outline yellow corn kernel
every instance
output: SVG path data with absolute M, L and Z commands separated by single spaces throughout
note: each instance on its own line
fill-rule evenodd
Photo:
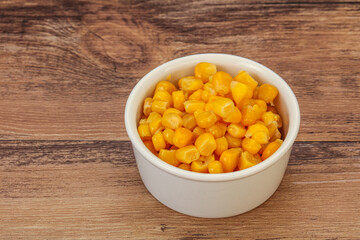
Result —
M 182 147 L 177 150 L 176 151 L 176 157 L 181 163 L 185 163 L 189 164 L 194 161 L 198 160 L 200 158 L 200 154 L 197 148 L 193 145 L 187 145 L 189 146 Z
M 181 148 L 186 146 L 190 144 L 192 140 L 193 134 L 191 131 L 185 128 L 179 128 L 175 130 L 175 133 L 173 139 L 173 143 L 176 147 Z
M 240 124 L 231 123 L 228 127 L 227 125 L 227 132 L 233 137 L 238 138 L 242 138 L 244 137 L 247 130 L 246 131 L 245 127 Z
M 266 112 L 261 115 L 261 119 L 265 124 L 267 126 L 271 124 L 272 123 L 276 123 L 277 125 L 277 122 L 275 120 L 275 116 L 273 112 L 269 111 Z
M 202 100 L 202 94 L 203 90 L 202 89 L 198 89 L 200 90 L 197 90 L 193 93 L 190 95 L 188 99 L 191 100 Z
M 213 161 L 208 164 L 208 172 L 212 174 L 220 173 L 224 173 L 224 172 L 221 162 L 217 160 Z
M 208 128 L 215 124 L 217 122 L 217 118 L 214 112 L 212 111 L 205 111 L 195 115 L 194 113 L 196 121 L 198 126 L 202 128 Z
M 178 167 L 178 168 L 189 171 L 191 170 L 190 164 L 181 163 Z
M 170 106 L 170 102 L 163 101 L 159 100 L 154 100 L 151 107 L 153 112 L 156 112 L 160 114 L 163 114 L 167 108 L 168 109 Z
M 273 107 L 274 103 L 273 102 L 277 95 L 278 95 L 278 91 L 277 88 L 269 84 L 263 84 L 259 87 L 258 92 L 258 98 L 263 100 L 267 103 L 270 103 Z
M 147 119 L 147 123 L 151 123 L 153 120 L 157 119 L 161 119 L 161 115 L 159 113 L 155 112 L 151 112 L 148 117 Z
M 209 81 L 209 77 L 215 74 L 217 70 L 217 68 L 215 64 L 204 62 L 199 62 L 195 67 L 194 73 L 196 78 L 200 79 L 205 83 Z
M 263 161 L 269 157 L 275 152 L 276 152 L 281 145 L 283 141 L 281 140 L 275 140 L 275 141 L 268 144 L 264 150 L 261 157 Z
M 180 116 L 181 117 L 183 116 L 183 112 L 175 108 L 169 108 L 163 113 L 163 117 L 164 116 L 169 113 L 174 113 Z
M 257 99 L 258 99 L 258 90 L 259 86 L 258 86 L 254 89 L 252 98 Z
M 215 139 L 217 147 L 215 151 L 215 154 L 219 155 L 219 156 L 225 151 L 228 149 L 228 143 L 226 138 L 224 137 L 220 137 Z
M 161 132 L 162 131 L 159 131 L 152 136 L 152 140 L 154 147 L 156 151 L 160 151 L 160 149 L 162 149 L 166 148 L 166 144 L 163 136 Z
M 203 90 L 202 93 L 201 100 L 205 102 L 206 104 L 208 102 L 211 95 L 209 91 L 205 90 Z
M 241 112 L 240 111 L 237 107 L 234 107 L 233 112 L 228 115 L 224 117 L 223 118 L 224 121 L 230 123 L 240 123 L 242 116 Z
M 172 95 L 168 92 L 164 90 L 159 90 L 157 91 L 156 91 L 153 97 L 153 100 L 158 100 L 166 102 L 169 102 L 171 106 L 172 102 Z
M 212 83 L 216 92 L 221 96 L 223 96 L 230 92 L 230 87 L 231 81 L 234 79 L 228 73 L 221 71 L 214 73 L 212 80 Z
M 184 77 L 179 80 L 179 84 L 180 88 L 184 91 L 195 91 L 202 88 L 204 84 L 203 83 L 201 79 L 196 79 L 196 78 L 192 76 L 187 76 L 189 77 Z
M 234 80 L 242 83 L 246 85 L 250 88 L 251 92 L 253 92 L 257 86 L 258 84 L 258 82 L 251 77 L 246 71 L 240 71 L 234 78 Z
M 141 120 L 140 118 L 139 125 L 144 124 L 148 124 L 148 122 L 146 118 L 142 118 Z
M 162 118 L 160 117 L 161 118 L 156 118 L 151 121 L 148 125 L 149 125 L 149 130 L 150 128 L 151 135 L 154 135 L 158 129 L 160 129 L 162 126 Z
M 215 138 L 219 138 L 224 136 L 226 132 L 227 128 L 226 124 L 219 122 L 216 123 L 210 127 L 205 129 L 205 131 L 211 133 Z
M 254 154 L 258 153 L 261 148 L 261 145 L 254 140 L 255 139 L 248 138 L 244 138 L 242 142 L 242 148 L 246 151 L 251 152 L 249 153 Z
M 179 90 L 180 91 L 176 91 L 172 92 L 172 99 L 174 108 L 178 109 L 178 110 L 182 111 L 184 110 L 184 106 L 185 98 L 183 91 Z
M 176 129 L 182 126 L 183 122 L 182 118 L 179 115 L 175 113 L 168 113 L 162 117 L 162 126 L 166 127 L 164 128 Z
M 151 108 L 153 101 L 153 99 L 149 97 L 147 99 L 146 97 L 144 101 L 143 112 L 145 116 L 147 116 L 151 113 L 152 109 L 152 106 Z
M 277 127 L 280 128 L 282 127 L 282 120 L 280 116 L 280 115 L 275 113 L 274 115 L 275 119 L 275 120 L 277 123 Z
M 269 131 L 269 135 L 270 139 L 274 136 L 277 130 L 278 130 L 276 124 L 274 123 L 270 123 L 267 127 Z
M 193 114 L 195 118 L 201 113 L 206 111 L 203 110 L 203 109 L 197 109 Z
M 254 156 L 257 163 L 263 162 L 262 161 L 260 154 L 258 153 L 259 154 L 255 154 Z
M 260 119 L 262 111 L 261 110 L 259 105 L 257 104 L 252 105 L 248 104 L 250 105 L 244 105 L 241 110 L 242 116 L 241 122 L 244 126 L 248 126 L 253 124 L 258 120 Z
M 182 119 L 183 123 L 183 126 L 188 129 L 191 130 L 193 130 L 196 126 L 197 125 L 195 117 L 193 114 L 188 113 L 184 115 Z
M 215 161 L 215 159 L 214 155 L 209 155 L 211 156 L 200 156 L 199 160 L 196 160 L 191 163 L 191 171 L 203 173 L 208 173 L 208 164 L 213 161 Z
M 159 153 L 158 157 L 169 164 L 174 166 L 177 167 L 180 163 L 176 158 L 176 150 L 171 150 L 161 149 L 159 152 Z
M 241 138 L 237 138 L 233 137 L 228 133 L 227 134 L 226 132 L 225 137 L 228 143 L 228 147 L 231 148 L 236 148 L 241 147 L 242 141 L 242 139 Z
M 213 84 L 209 82 L 207 83 L 205 83 L 203 87 L 204 92 L 205 91 L 208 91 L 210 95 L 211 96 L 215 96 L 216 94 L 216 92 Z
M 153 144 L 152 141 L 153 140 L 146 140 L 148 141 L 144 141 L 144 145 L 155 155 L 157 155 L 157 153 L 156 149 L 155 149 Z
M 175 131 L 169 128 L 165 128 L 163 132 L 162 132 L 165 142 L 171 145 L 173 145 L 173 138 L 175 134 Z
M 249 138 L 255 134 L 257 132 L 264 132 L 268 135 L 267 136 L 269 135 L 269 131 L 267 127 L 259 122 L 258 123 L 248 126 L 248 128 L 246 132 L 245 137 Z
M 281 139 L 281 134 L 279 130 L 280 129 L 276 129 L 275 133 L 274 134 L 270 139 L 270 142 L 272 142 L 278 139 Z
M 155 92 L 159 91 L 157 90 L 162 90 L 166 91 L 170 94 L 176 90 L 176 88 L 174 84 L 168 81 L 161 81 L 159 82 L 158 82 L 155 88 Z
M 209 101 L 209 102 L 211 105 L 211 110 L 215 112 L 214 113 L 223 118 L 230 115 L 234 111 L 235 107 L 234 102 L 231 100 L 227 98 L 222 97 L 214 98 L 214 100 L 212 100 L 212 96 Z
M 145 140 L 151 140 L 152 133 L 151 135 L 150 129 L 148 124 L 139 124 L 138 131 L 139 134 L 141 139 L 144 141 Z
M 195 144 L 195 145 L 199 151 L 202 156 L 208 156 L 212 155 L 216 148 L 217 147 L 216 142 L 212 134 L 208 133 L 203 133 L 196 139 Z
M 268 133 L 264 132 L 260 132 L 262 131 L 258 132 L 257 132 L 253 134 L 251 138 L 255 140 L 257 143 L 262 144 L 266 144 L 268 143 L 270 138 Z
M 254 103 L 258 105 L 260 110 L 260 118 L 261 116 L 261 115 L 267 111 L 267 105 L 265 101 L 259 99 L 255 99 L 254 102 Z
M 197 126 L 197 128 L 196 126 L 193 130 L 193 136 L 196 141 L 196 137 L 197 139 L 201 134 L 205 133 L 205 129 L 201 128 Z
M 223 152 L 220 157 L 220 161 L 222 165 L 224 172 L 233 172 L 234 170 L 237 166 L 239 161 L 239 157 L 241 153 L 241 150 L 238 148 L 231 148 L 233 149 L 229 149 Z
M 205 105 L 205 102 L 204 102 L 200 100 L 188 100 L 184 102 L 185 111 L 188 113 L 193 113 L 197 110 L 200 109 L 204 109 Z
M 249 92 L 251 92 L 249 87 L 246 85 L 242 83 L 236 81 L 232 81 L 231 84 L 231 90 L 232 96 L 236 104 L 240 104 L 245 98 L 249 98 Z M 250 97 L 251 99 L 251 96 Z
M 238 166 L 239 170 L 242 170 L 253 166 L 261 162 L 261 159 L 258 158 L 253 156 L 250 152 L 246 151 L 245 151 L 241 153 L 240 160 Z

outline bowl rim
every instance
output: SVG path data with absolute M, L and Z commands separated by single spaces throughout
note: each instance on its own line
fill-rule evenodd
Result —
M 139 80 L 129 95 L 126 103 L 124 116 L 126 131 L 134 148 L 149 162 L 156 167 L 168 173 L 185 179 L 208 182 L 218 182 L 235 180 L 247 177 L 263 171 L 279 161 L 291 148 L 297 136 L 300 126 L 300 109 L 295 95 L 289 85 L 276 73 L 262 64 L 246 58 L 234 55 L 218 53 L 205 53 L 203 54 L 198 54 L 190 55 L 174 59 L 160 65 L 149 72 Z M 168 164 L 151 153 L 143 143 L 138 134 L 136 121 L 132 122 L 130 115 L 134 113 L 134 107 L 132 103 L 141 89 L 143 84 L 154 76 L 157 72 L 162 71 L 171 66 L 187 60 L 199 58 L 210 58 L 215 57 L 235 58 L 254 67 L 259 68 L 276 78 L 283 84 L 289 94 L 290 99 L 287 98 L 293 108 L 289 110 L 294 114 L 292 121 L 289 121 L 289 125 L 287 135 L 281 147 L 272 155 L 264 161 L 252 167 L 239 171 L 227 173 L 215 174 L 208 174 L 200 173 L 184 170 Z

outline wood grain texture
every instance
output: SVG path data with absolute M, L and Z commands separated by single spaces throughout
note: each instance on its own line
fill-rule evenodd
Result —
M 270 199 L 258 208 L 240 216 L 216 220 L 193 218 L 175 212 L 162 205 L 149 194 L 142 183 L 133 157 L 130 143 L 118 141 L 1 141 L 0 164 L 0 213 L 1 239 L 28 238 L 43 238 L 102 239 L 106 238 L 155 239 L 291 239 L 317 238 L 324 239 L 356 239 L 360 234 L 360 201 L 360 167 L 359 162 L 360 142 L 345 143 L 337 142 L 320 143 L 316 142 L 296 142 L 286 174 L 280 187 Z
M 229 53 L 246 57 L 262 63 L 281 75 L 293 89 L 299 100 L 302 117 L 301 128 L 298 141 L 358 141 L 360 129 L 360 108 L 356 105 L 360 98 L 360 43 L 360 6 L 359 2 L 307 1 L 303 2 L 291 1 L 284 3 L 280 1 L 229 1 L 105 1 L 31 1 L 2 1 L 0 5 L 0 139 L 57 139 L 128 140 L 124 128 L 123 113 L 127 96 L 138 80 L 150 70 L 158 65 L 174 58 L 196 53 L 215 52 Z

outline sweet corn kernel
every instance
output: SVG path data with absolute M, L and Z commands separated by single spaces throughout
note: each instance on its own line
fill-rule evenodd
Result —
M 205 102 L 198 100 L 188 100 L 184 102 L 185 111 L 188 113 L 193 113 L 197 110 L 200 109 L 204 109 L 205 105 Z
M 228 73 L 221 71 L 214 73 L 212 80 L 212 83 L 216 92 L 221 96 L 223 96 L 230 92 L 230 86 L 232 79 L 231 75 L 228 74 Z
M 177 110 L 183 111 L 184 109 L 184 105 L 185 99 L 184 92 L 180 90 L 178 91 L 176 91 L 172 92 L 172 99 L 174 108 L 179 109 Z
M 168 109 L 170 106 L 170 102 L 163 101 L 159 100 L 154 100 L 151 106 L 152 111 L 155 112 L 160 113 L 158 114 L 163 114 L 167 108 Z
M 208 102 L 211 95 L 209 91 L 205 90 L 203 90 L 202 93 L 201 100 L 205 102 L 206 104 Z
M 255 139 L 248 138 L 244 138 L 242 142 L 242 148 L 246 151 L 251 152 L 249 153 L 254 154 L 258 153 L 261 148 L 261 145 L 254 140 Z
M 216 123 L 210 127 L 205 129 L 205 131 L 211 133 L 215 138 L 219 138 L 224 136 L 226 132 L 227 128 L 226 124 L 219 122 Z
M 267 127 L 269 131 L 269 138 L 271 139 L 275 134 L 278 129 L 277 128 L 277 124 L 275 123 L 270 123 Z
M 224 172 L 221 162 L 217 160 L 213 161 L 208 164 L 208 172 L 212 174 L 220 173 L 224 173 Z
M 181 148 L 186 146 L 190 144 L 192 140 L 193 135 L 191 131 L 185 128 L 179 128 L 175 130 L 175 133 L 173 139 L 173 143 L 176 147 Z
M 203 83 L 201 79 L 196 79 L 196 78 L 192 76 L 187 76 L 189 77 L 184 77 L 179 80 L 179 84 L 180 88 L 184 91 L 195 91 L 202 88 L 204 84 Z
M 168 113 L 162 117 L 162 126 L 166 127 L 164 128 L 176 129 L 182 126 L 183 122 L 182 118 L 177 114 L 175 113 Z
M 274 103 L 273 102 L 277 95 L 278 95 L 278 91 L 277 88 L 269 84 L 261 84 L 263 85 L 259 86 L 258 93 L 258 98 L 264 100 L 266 103 L 270 103 L 273 107 Z
M 255 134 L 257 132 L 264 132 L 268 135 L 269 135 L 269 131 L 267 127 L 259 122 L 258 123 L 248 126 L 248 128 L 245 134 L 245 137 L 249 138 Z
M 275 152 L 276 152 L 281 145 L 283 141 L 281 140 L 275 140 L 275 141 L 268 144 L 264 150 L 261 157 L 263 161 L 269 157 Z
M 232 96 L 236 104 L 240 104 L 245 98 L 249 98 L 249 92 L 251 92 L 249 87 L 246 85 L 242 83 L 236 81 L 232 81 L 231 84 L 231 90 Z
M 236 148 L 241 147 L 242 141 L 242 139 L 241 138 L 237 138 L 233 137 L 228 133 L 227 134 L 226 132 L 225 137 L 228 143 L 228 147 L 231 148 Z
M 208 133 L 203 133 L 196 139 L 195 144 L 195 145 L 199 151 L 202 156 L 209 156 L 213 154 L 217 147 L 216 142 L 212 134 Z
M 262 144 L 266 144 L 268 143 L 270 138 L 268 133 L 260 131 L 261 132 L 255 132 L 252 136 L 251 138 L 255 140 L 257 143 Z
M 200 154 L 197 148 L 193 145 L 187 145 L 189 146 L 182 147 L 177 150 L 176 151 L 176 157 L 181 163 L 185 163 L 189 164 L 194 161 L 199 159 L 200 158 Z
M 146 118 L 142 118 L 141 120 L 140 118 L 139 125 L 144 124 L 148 124 L 148 122 Z
M 190 164 L 181 163 L 178 167 L 178 168 L 189 171 L 191 170 Z
M 252 98 L 257 99 L 258 99 L 258 90 L 259 86 L 258 86 L 254 89 Z
M 195 118 L 201 113 L 205 112 L 205 110 L 201 109 L 197 109 L 193 114 Z
M 154 155 L 158 155 L 157 154 L 156 148 L 155 150 L 153 143 L 152 142 L 152 140 L 146 140 L 145 142 L 144 140 L 144 144 Z
M 147 124 L 140 124 L 138 128 L 138 132 L 140 136 L 140 137 L 143 141 L 146 140 L 151 140 L 152 135 L 150 131 L 149 125 Z
M 195 118 L 198 126 L 202 128 L 208 128 L 215 124 L 217 122 L 217 118 L 214 112 L 212 111 L 205 111 L 195 115 Z
M 228 143 L 226 138 L 224 137 L 219 137 L 221 138 L 217 138 L 215 139 L 216 143 L 216 147 L 217 145 L 215 152 L 215 154 L 219 155 L 219 156 L 225 151 L 228 149 Z
M 231 123 L 228 127 L 227 125 L 227 132 L 233 137 L 238 138 L 242 138 L 244 137 L 247 130 L 246 131 L 245 127 L 240 124 Z
M 159 82 L 158 82 L 155 88 L 155 92 L 157 92 L 159 90 L 164 90 L 168 92 L 170 94 L 176 90 L 176 88 L 174 84 L 168 81 L 161 81 Z
M 159 151 L 159 155 L 158 157 L 169 164 L 173 165 L 173 166 L 177 167 L 180 163 L 176 158 L 176 150 L 170 150 L 162 149 Z
M 168 92 L 164 90 L 160 90 L 156 91 L 153 97 L 153 100 L 158 100 L 166 102 L 169 102 L 170 106 L 172 103 L 172 95 Z
M 215 64 L 204 62 L 199 62 L 195 67 L 194 74 L 196 78 L 200 79 L 205 83 L 209 81 L 209 78 L 210 76 L 215 74 L 217 70 L 217 68 Z
M 253 92 L 257 86 L 258 84 L 258 82 L 251 77 L 246 71 L 240 71 L 234 78 L 234 80 L 242 83 L 246 85 L 250 88 L 251 92 Z
M 236 148 L 231 148 L 233 149 L 229 149 L 223 152 L 220 157 L 220 161 L 222 165 L 224 172 L 232 172 L 237 166 L 239 161 L 239 157 L 241 152 L 240 150 Z
M 227 98 L 222 97 L 214 98 L 214 100 L 212 100 L 212 96 L 209 101 L 209 102 L 211 105 L 211 110 L 215 112 L 214 113 L 223 118 L 228 116 L 234 112 L 235 106 L 233 101 Z
M 166 148 L 166 144 L 163 136 L 161 132 L 162 131 L 159 131 L 152 136 L 152 140 L 154 147 L 156 151 L 160 151 L 160 149 L 164 149 Z
M 188 97 L 189 100 L 202 100 L 202 94 L 203 90 L 202 89 L 198 89 L 200 90 L 197 90 Z
M 152 109 L 152 106 L 151 108 L 153 101 L 153 99 L 148 97 L 149 98 L 145 98 L 144 102 L 143 111 L 144 115 L 147 116 L 151 113 Z
M 182 119 L 183 123 L 183 126 L 188 129 L 191 130 L 193 130 L 196 126 L 197 125 L 195 117 L 193 114 L 188 113 L 184 115 Z
M 267 105 L 265 101 L 259 99 L 255 99 L 254 102 L 254 103 L 258 105 L 260 110 L 260 118 L 261 116 L 261 115 L 267 111 Z
M 276 129 L 275 133 L 274 134 L 270 139 L 270 142 L 272 142 L 278 139 L 281 139 L 281 134 L 279 130 L 280 129 Z
M 162 132 L 165 142 L 171 145 L 175 145 L 173 143 L 173 138 L 175 134 L 175 131 L 169 128 L 165 128 L 163 132 Z
M 250 152 L 246 151 L 245 151 L 241 153 L 240 160 L 238 166 L 239 170 L 242 170 L 253 166 L 261 162 L 261 159 L 255 158 Z
M 241 112 L 240 111 L 237 107 L 234 107 L 233 110 L 233 112 L 223 118 L 224 121 L 230 123 L 240 123 L 242 116 Z
M 216 94 L 216 92 L 213 84 L 209 82 L 207 83 L 205 83 L 203 87 L 204 92 L 205 91 L 208 91 L 210 95 L 211 96 L 215 96 Z
M 213 161 L 215 161 L 215 159 L 214 155 L 209 155 L 211 156 L 200 156 L 199 160 L 196 160 L 191 163 L 191 171 L 203 173 L 208 173 L 208 164 Z
M 256 121 L 260 119 L 262 111 L 261 110 L 259 105 L 257 104 L 253 104 L 255 105 L 244 105 L 241 110 L 242 116 L 241 122 L 244 126 L 248 126 L 254 124 Z
M 159 113 L 155 112 L 151 112 L 148 117 L 147 119 L 147 123 L 151 123 L 154 119 L 161 119 L 161 115 Z
M 161 118 L 156 118 L 151 121 L 148 125 L 149 125 L 149 130 L 150 128 L 151 135 L 154 135 L 158 129 L 160 129 L 162 126 L 162 118 L 160 117 Z
M 164 116 L 169 113 L 174 113 L 180 116 L 181 117 L 183 116 L 183 112 L 175 108 L 169 108 L 163 113 L 163 117 Z

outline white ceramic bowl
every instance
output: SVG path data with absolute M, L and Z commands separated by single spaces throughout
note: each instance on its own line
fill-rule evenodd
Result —
M 192 216 L 208 218 L 217 218 L 234 216 L 248 211 L 258 206 L 267 200 L 277 189 L 283 177 L 289 158 L 292 146 L 298 133 L 300 122 L 300 113 L 297 100 L 293 92 L 283 79 L 265 66 L 251 60 L 237 56 L 224 54 L 198 54 L 184 57 L 173 60 L 161 65 L 150 72 L 141 79 L 134 88 L 128 98 L 125 111 L 125 122 L 128 135 L 132 143 L 135 156 L 140 175 L 145 185 L 151 194 L 163 204 L 176 211 Z M 144 145 L 137 132 L 137 124 L 141 116 L 143 101 L 146 97 L 151 96 L 157 82 L 164 80 L 170 73 L 174 82 L 184 76 L 193 75 L 194 66 L 200 62 L 210 62 L 216 64 L 219 70 L 223 70 L 234 76 L 241 70 L 248 71 L 250 75 L 261 83 L 270 83 L 278 88 L 280 94 L 275 103 L 283 121 L 283 133 L 285 137 L 284 142 L 278 150 L 270 157 L 264 161 L 250 168 L 236 172 L 219 174 L 206 174 L 193 172 L 180 169 L 166 163 L 155 156 Z

